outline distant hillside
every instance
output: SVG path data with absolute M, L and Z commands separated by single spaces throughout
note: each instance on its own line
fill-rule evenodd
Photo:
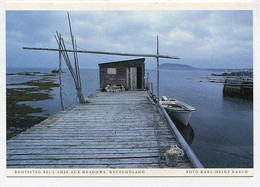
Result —
M 192 70 L 199 69 L 185 64 L 179 64 L 169 63 L 165 63 L 160 65 L 160 69 L 167 70 Z

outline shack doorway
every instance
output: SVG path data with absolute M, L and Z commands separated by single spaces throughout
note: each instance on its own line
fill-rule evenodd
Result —
M 136 90 L 137 86 L 137 68 L 135 67 L 131 67 L 130 70 L 130 90 Z
M 142 80 L 143 80 L 142 75 L 142 67 L 137 67 L 137 89 L 142 89 L 142 83 L 143 85 Z

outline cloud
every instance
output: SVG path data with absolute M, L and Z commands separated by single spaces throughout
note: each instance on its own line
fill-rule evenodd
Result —
M 156 53 L 156 36 L 159 35 L 160 43 L 160 53 L 175 56 L 182 57 L 177 63 L 183 63 L 198 67 L 252 67 L 253 45 L 252 16 L 252 11 L 76 11 L 70 13 L 74 35 L 76 37 L 78 46 L 88 50 L 111 51 L 135 53 Z M 23 46 L 57 48 L 54 36 L 57 29 L 63 36 L 67 43 L 67 47 L 71 49 L 70 42 L 71 44 L 66 12 L 62 11 L 7 11 L 7 66 L 21 66 L 26 59 L 27 65 L 37 67 L 42 65 L 52 67 L 57 65 L 57 54 L 52 52 L 28 51 L 21 50 Z M 82 63 L 81 67 L 92 68 L 97 68 L 97 64 L 106 60 L 130 59 L 129 58 L 112 56 L 100 56 L 88 54 L 80 54 L 80 61 L 89 63 Z M 146 67 L 151 68 L 155 67 L 155 63 L 148 63 Z M 161 62 L 169 62 L 169 60 L 162 60 Z

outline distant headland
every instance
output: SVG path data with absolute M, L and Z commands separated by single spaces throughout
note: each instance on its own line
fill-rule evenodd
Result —
M 200 68 L 196 68 L 189 65 L 183 64 L 169 63 L 165 63 L 160 65 L 160 69 L 165 70 L 195 70 Z
M 242 69 L 236 68 L 232 68 L 234 69 L 228 68 L 198 68 L 185 64 L 169 63 L 164 63 L 160 65 L 160 69 L 163 70 L 198 70 L 215 71 L 230 71 L 228 72 L 237 71 L 245 71 L 252 72 L 253 69 L 251 68 L 240 68 Z

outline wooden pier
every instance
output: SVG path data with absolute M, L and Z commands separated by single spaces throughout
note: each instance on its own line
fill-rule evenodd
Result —
M 223 95 L 227 96 L 240 97 L 244 98 L 253 99 L 253 80 L 246 80 L 239 78 L 241 79 L 226 79 L 223 88 Z
M 7 168 L 149 168 L 166 168 L 165 160 L 163 155 L 170 147 L 176 144 L 182 148 L 172 130 L 170 126 L 160 113 L 156 110 L 156 106 L 150 102 L 146 91 L 130 91 L 114 93 L 99 92 L 91 96 L 88 103 L 75 105 L 68 109 L 60 112 L 11 139 L 7 143 Z M 194 167 L 192 163 L 185 153 L 184 157 L 180 157 L 176 168 L 190 168 Z

